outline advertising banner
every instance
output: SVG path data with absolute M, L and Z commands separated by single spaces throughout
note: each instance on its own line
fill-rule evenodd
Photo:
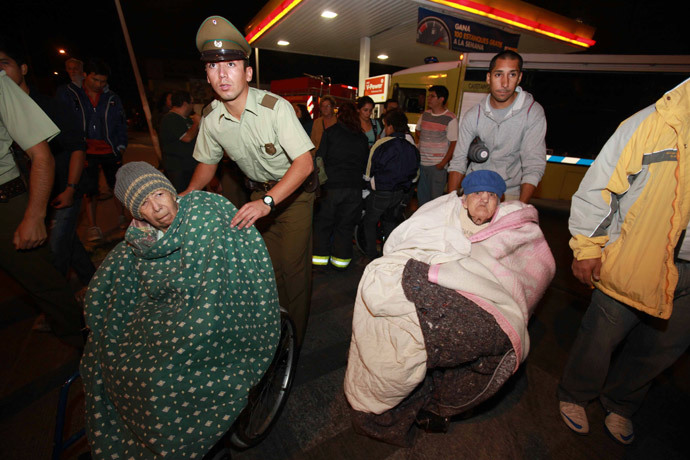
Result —
M 376 76 L 365 78 L 364 95 L 371 97 L 375 103 L 381 103 L 386 101 L 390 82 L 390 74 Z
M 419 7 L 418 14 L 417 42 L 440 47 L 456 51 L 497 53 L 506 49 L 517 50 L 520 35 L 508 33 L 501 30 L 471 22 Z

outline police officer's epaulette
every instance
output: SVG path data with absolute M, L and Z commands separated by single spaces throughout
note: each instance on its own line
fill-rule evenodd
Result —
M 278 101 L 278 98 L 269 94 L 265 94 L 260 103 L 260 105 L 261 105 L 269 109 L 273 110 L 275 105 Z
M 212 112 L 214 108 L 212 103 L 216 101 L 212 101 L 212 102 L 205 106 L 202 111 L 202 117 L 206 117 L 208 114 Z

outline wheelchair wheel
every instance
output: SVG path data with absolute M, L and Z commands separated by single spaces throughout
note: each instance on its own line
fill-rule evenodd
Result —
M 274 358 L 261 380 L 250 392 L 248 398 L 248 404 L 239 416 L 234 426 L 234 430 L 230 440 L 231 444 L 240 449 L 245 449 L 256 445 L 265 438 L 276 421 L 286 402 L 293 382 L 296 368 L 297 345 L 294 325 L 287 312 L 281 307 L 281 337 Z

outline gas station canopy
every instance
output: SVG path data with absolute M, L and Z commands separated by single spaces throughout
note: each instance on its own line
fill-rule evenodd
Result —
M 594 28 L 535 6 L 515 0 L 271 0 L 245 28 L 246 37 L 252 47 L 257 48 L 344 59 L 374 62 L 402 67 L 408 67 L 424 64 L 424 57 L 435 56 L 441 61 L 457 60 L 461 51 L 419 43 L 416 37 L 424 31 L 418 22 L 418 12 L 420 8 L 511 34 L 519 35 L 518 53 L 566 53 L 584 50 L 593 44 Z M 324 12 L 332 12 L 329 19 Z M 449 42 L 455 31 L 450 31 Z

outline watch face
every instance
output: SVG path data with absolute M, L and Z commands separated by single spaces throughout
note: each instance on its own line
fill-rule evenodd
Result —
M 273 199 L 273 198 L 269 196 L 265 196 L 263 199 L 263 201 L 264 203 L 272 208 L 274 204 Z

